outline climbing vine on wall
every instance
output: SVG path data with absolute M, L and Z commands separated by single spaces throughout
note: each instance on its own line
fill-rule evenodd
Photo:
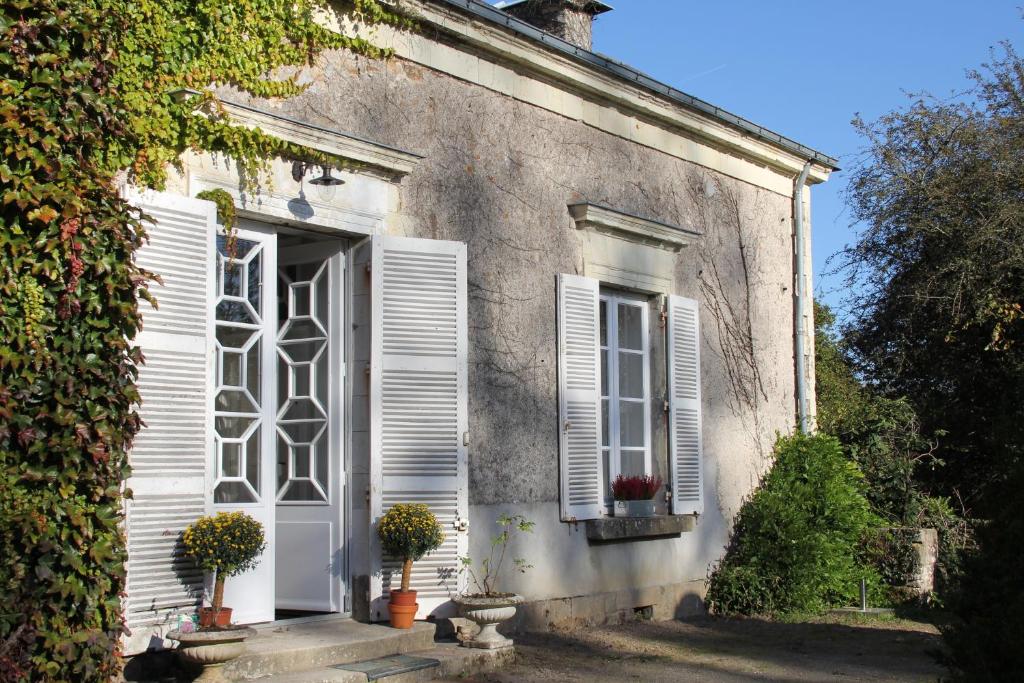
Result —
M 388 56 L 366 39 L 326 29 L 332 12 L 344 11 L 356 27 L 375 24 L 409 27 L 409 20 L 369 0 L 353 0 L 340 7 L 318 0 L 5 0 L 0 11 L 0 317 L 0 561 L 0 680 L 107 681 L 118 674 L 126 553 L 121 527 L 122 485 L 128 474 L 127 452 L 141 424 L 135 409 L 140 397 L 135 386 L 142 355 L 131 343 L 140 325 L 139 299 L 154 299 L 146 286 L 153 276 L 135 265 L 132 256 L 145 239 L 142 216 L 120 197 L 120 180 L 161 188 L 168 170 L 187 149 L 226 153 L 243 167 L 258 170 L 275 156 L 341 164 L 254 130 L 231 126 L 211 87 L 231 87 L 261 97 L 287 97 L 303 90 L 298 76 L 325 49 L 349 49 L 374 58 Z M 198 93 L 182 98 L 182 88 Z

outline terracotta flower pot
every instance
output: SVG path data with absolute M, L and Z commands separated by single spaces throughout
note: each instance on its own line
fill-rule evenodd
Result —
M 417 604 L 417 591 L 412 590 L 406 591 L 390 591 L 390 604 L 406 606 Z
M 231 622 L 232 608 L 222 608 L 218 611 L 211 607 L 204 607 L 199 610 L 199 624 L 200 628 L 205 628 L 216 627 L 223 628 L 229 626 Z
M 405 605 L 389 602 L 390 623 L 393 628 L 402 629 L 411 629 L 418 609 L 418 604 Z

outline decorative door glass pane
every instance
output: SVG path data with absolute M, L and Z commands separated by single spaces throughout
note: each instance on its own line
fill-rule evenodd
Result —
M 310 502 L 323 503 L 329 501 L 329 444 L 328 439 L 329 375 L 329 259 L 314 262 L 279 267 L 279 328 L 277 340 L 279 384 L 279 404 L 277 420 L 278 444 L 278 500 L 289 502 Z
M 217 236 L 217 296 L 215 305 L 217 386 L 215 397 L 215 440 L 219 476 L 214 491 L 214 503 L 254 503 L 259 501 L 260 471 L 260 437 L 262 426 L 260 351 L 263 319 L 260 309 L 263 255 L 262 246 L 256 241 L 237 238 L 231 246 L 227 237 Z

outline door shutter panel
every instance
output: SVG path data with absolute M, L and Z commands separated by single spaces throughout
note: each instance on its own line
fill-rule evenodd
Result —
M 128 199 L 152 220 L 146 224 L 149 240 L 135 255 L 138 265 L 161 276 L 163 284 L 151 283 L 150 290 L 158 300 L 158 309 L 140 300 L 143 328 L 135 339 L 146 357 L 137 379 L 141 397 L 139 412 L 144 424 L 130 451 L 132 499 L 125 502 L 128 549 L 126 619 L 133 634 L 126 649 L 145 648 L 152 631 L 146 627 L 168 625 L 178 612 L 192 611 L 199 605 L 203 594 L 203 572 L 183 555 L 179 537 L 187 525 L 206 512 L 206 465 L 211 451 L 210 396 L 212 365 L 212 337 L 209 326 L 209 304 L 216 211 L 214 203 L 163 193 L 130 193 Z
M 694 300 L 670 295 L 668 302 L 668 361 L 670 432 L 670 467 L 673 487 L 672 514 L 700 514 L 703 509 L 703 478 L 702 421 L 700 375 L 699 303 Z
M 385 236 L 372 237 L 371 280 L 372 321 L 371 330 L 370 400 L 371 556 L 374 562 L 371 583 L 371 616 L 376 620 L 387 619 L 388 590 L 400 584 L 401 564 L 394 558 L 382 557 L 376 532 L 377 520 L 396 503 L 426 503 L 441 522 L 446 536 L 443 546 L 414 564 L 411 588 L 418 591 L 419 619 L 432 614 L 444 616 L 451 611 L 450 597 L 460 591 L 465 578 L 459 575 L 459 557 L 468 554 L 468 503 L 467 478 L 468 407 L 467 402 L 468 356 L 466 295 L 466 247 L 463 243 Z
M 604 491 L 601 440 L 601 382 L 599 328 L 599 281 L 579 276 L 560 274 L 558 278 L 558 358 L 560 457 L 560 495 L 562 519 L 566 521 L 598 518 L 604 514 Z

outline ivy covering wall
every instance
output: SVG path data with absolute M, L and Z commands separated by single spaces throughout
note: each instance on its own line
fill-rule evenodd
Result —
M 224 152 L 252 170 L 274 156 L 324 161 L 314 154 L 256 131 L 232 127 L 218 111 L 210 85 L 232 85 L 262 97 L 286 97 L 301 91 L 296 71 L 326 49 L 350 49 L 375 58 L 387 55 L 367 41 L 330 32 L 315 21 L 318 13 L 345 10 L 359 23 L 406 25 L 407 20 L 367 0 L 332 8 L 320 0 L 3 0 L 0 16 L 0 324 L 0 614 L 0 676 L 1 680 L 106 681 L 118 674 L 126 552 L 122 528 L 122 487 L 128 474 L 127 453 L 138 429 L 136 377 L 143 358 L 132 342 L 152 295 L 146 285 L 155 277 L 133 265 L 132 253 L 146 240 L 141 215 L 119 197 L 118 181 L 161 187 L 168 168 L 188 149 Z M 199 98 L 184 99 L 174 94 L 183 87 L 204 92 Z M 201 104 L 208 115 L 195 114 Z

